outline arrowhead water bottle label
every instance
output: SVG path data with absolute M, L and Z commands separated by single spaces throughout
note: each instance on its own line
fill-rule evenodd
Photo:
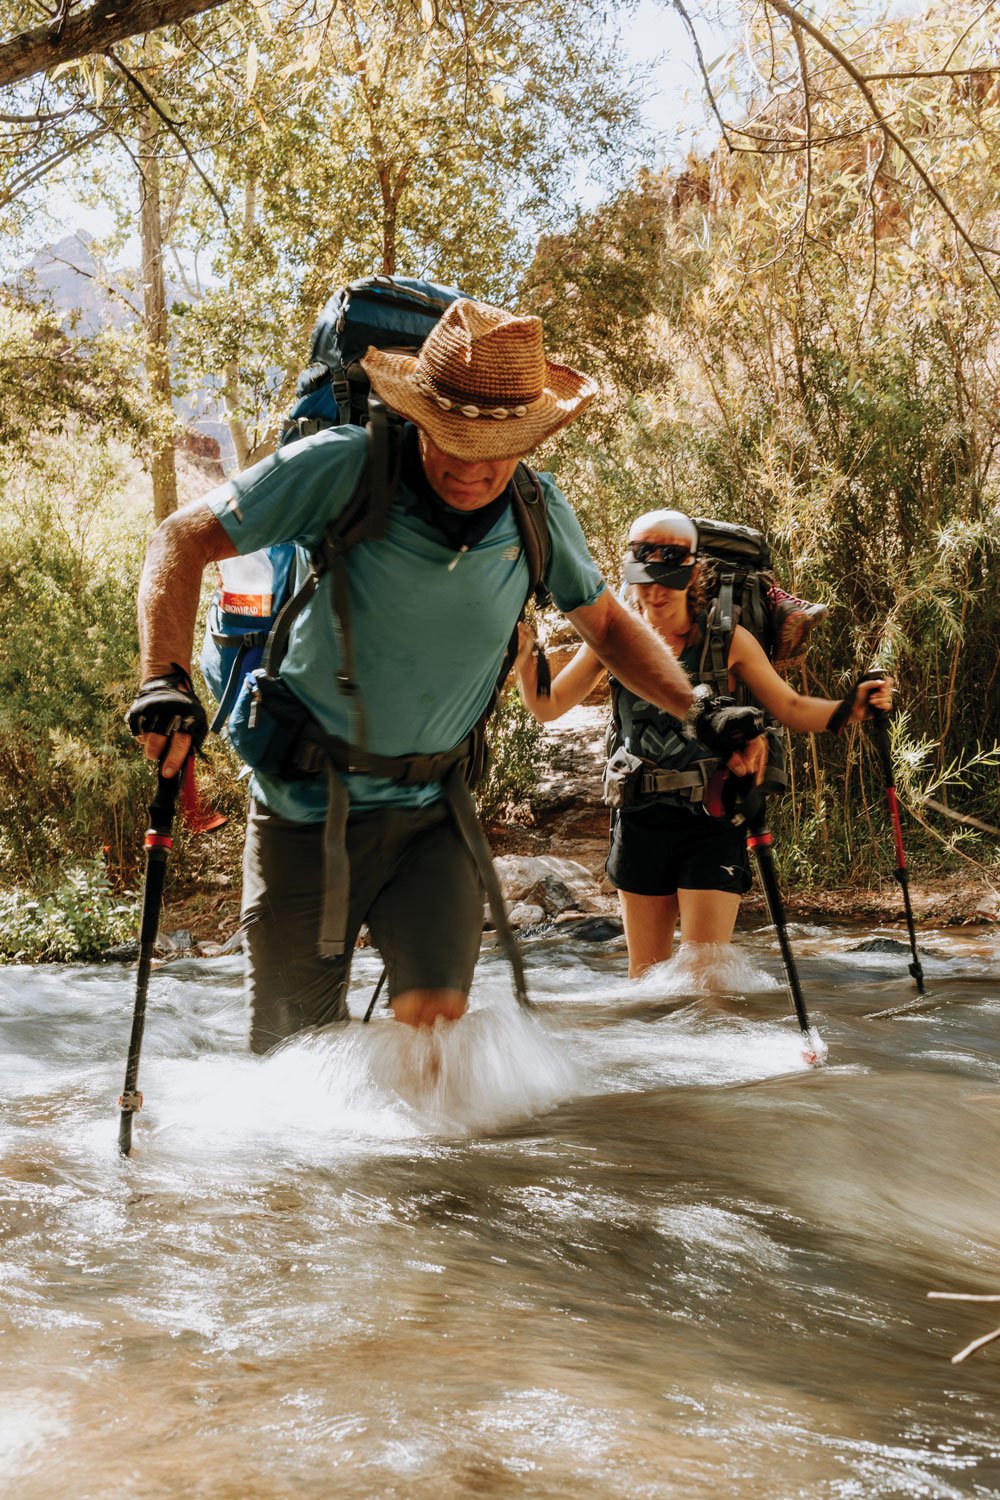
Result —
M 273 591 L 274 573 L 272 561 L 266 550 L 222 560 L 219 565 L 221 591 L 220 604 L 223 611 L 237 615 L 267 618 L 273 613 Z

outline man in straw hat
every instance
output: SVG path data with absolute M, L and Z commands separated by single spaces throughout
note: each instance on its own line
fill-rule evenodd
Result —
M 350 955 L 363 922 L 386 962 L 389 1001 L 397 1019 L 419 1026 L 463 1015 L 481 939 L 483 883 L 491 890 L 462 799 L 467 739 L 488 706 L 526 593 L 528 571 L 512 506 L 512 482 L 519 460 L 584 412 L 597 390 L 591 378 L 545 357 L 541 323 L 461 298 L 449 306 L 415 357 L 370 349 L 363 363 L 376 394 L 404 420 L 401 467 L 384 538 L 366 538 L 346 555 L 353 648 L 352 693 L 343 693 L 344 636 L 325 589 L 319 590 L 295 622 L 281 668 L 280 689 L 308 721 L 313 739 L 345 751 L 326 777 L 278 774 L 255 761 L 244 861 L 243 915 L 254 1050 L 264 1051 L 299 1030 L 345 1020 Z M 163 522 L 151 539 L 139 599 L 143 683 L 128 720 L 166 776 L 177 774 L 206 724 L 188 677 L 204 565 L 291 540 L 304 550 L 303 564 L 353 494 L 367 458 L 365 429 L 338 425 L 284 448 Z M 740 748 L 760 731 L 759 715 L 697 698 L 667 646 L 606 587 L 568 503 L 549 475 L 539 475 L 551 548 L 545 581 L 556 604 L 614 675 L 635 692 L 714 735 L 741 771 Z M 363 754 L 354 731 L 360 701 L 366 730 Z

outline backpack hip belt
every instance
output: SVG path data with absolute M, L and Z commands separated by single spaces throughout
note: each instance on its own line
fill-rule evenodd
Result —
M 713 776 L 722 764 L 720 760 L 706 758 L 695 763 L 689 770 L 679 771 L 652 769 L 642 771 L 639 782 L 639 790 L 642 795 L 656 795 L 669 792 L 682 791 L 692 803 L 698 804 L 704 800 L 706 789 Z

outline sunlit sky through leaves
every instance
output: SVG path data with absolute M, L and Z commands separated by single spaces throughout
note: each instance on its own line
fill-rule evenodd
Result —
M 691 42 L 681 19 L 666 0 L 643 0 L 620 31 L 623 67 L 641 69 L 646 75 L 643 89 L 645 122 L 652 140 L 651 152 L 643 151 L 634 164 L 656 166 L 684 159 L 691 148 L 709 143 L 715 135 L 707 123 L 702 87 Z M 87 205 L 74 193 L 71 175 L 47 196 L 46 211 L 53 239 L 71 230 L 83 229 L 100 239 L 111 230 L 110 214 Z M 734 32 L 720 25 L 710 26 L 700 17 L 697 30 L 708 62 L 732 44 Z M 576 195 L 583 207 L 593 206 L 607 189 L 582 169 L 577 178 Z M 126 247 L 122 260 L 135 261 L 138 243 Z

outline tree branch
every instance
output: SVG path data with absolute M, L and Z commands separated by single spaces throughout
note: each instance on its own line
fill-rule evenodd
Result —
M 1000 65 L 991 67 L 977 67 L 958 69 L 943 68 L 936 70 L 923 70 L 919 69 L 869 73 L 858 75 L 866 81 L 887 80 L 945 78 L 959 78 L 977 76 L 986 76 L 1000 73 Z
M 153 96 L 113 51 L 109 48 L 106 55 L 165 125 L 178 143 L 197 173 L 201 178 L 220 211 L 224 223 L 228 226 L 229 221 L 225 204 L 215 187 L 194 156 L 174 122 L 165 112 Z
M 960 238 L 968 247 L 993 290 L 1000 298 L 1000 284 L 988 268 L 981 252 L 983 248 L 995 253 L 990 247 L 980 247 L 973 239 L 914 152 L 884 116 L 862 72 L 825 32 L 786 0 L 765 0 L 768 4 L 787 20 L 790 26 L 800 26 L 837 63 L 857 87 L 882 132 L 896 145 L 947 218 Z
M 672 6 L 680 16 L 691 38 L 712 111 L 715 116 L 727 146 L 731 151 L 735 149 L 729 135 L 726 124 L 721 114 L 709 77 L 708 71 L 693 22 L 681 0 L 671 0 Z
M 224 0 L 97 0 L 96 4 L 81 13 L 59 17 L 55 23 L 23 32 L 0 45 L 0 88 L 14 84 L 57 65 L 96 53 L 102 53 L 117 42 L 138 34 L 143 34 L 202 13 L 221 4 Z
M 805 122 L 805 155 L 806 167 L 797 281 L 798 291 L 801 296 L 802 272 L 805 260 L 805 252 L 808 235 L 808 221 L 811 199 L 813 171 L 813 133 L 811 87 L 805 45 L 800 28 L 793 25 L 792 32 L 797 54 L 802 85 Z

